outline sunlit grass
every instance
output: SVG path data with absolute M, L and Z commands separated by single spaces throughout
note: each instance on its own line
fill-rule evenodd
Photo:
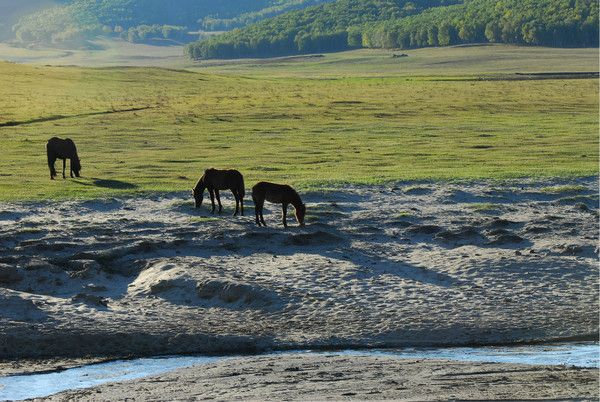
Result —
M 0 128 L 2 155 L 0 162 L 0 200 L 16 200 L 105 196 L 150 191 L 189 191 L 206 167 L 237 168 L 244 173 L 248 189 L 258 180 L 286 182 L 306 189 L 346 183 L 374 183 L 413 179 L 508 178 L 522 176 L 577 176 L 598 174 L 598 81 L 593 79 L 512 81 L 444 80 L 398 76 L 350 77 L 336 79 L 245 77 L 151 68 L 120 68 L 88 69 L 72 67 L 37 67 L 0 63 L 0 124 L 61 115 L 63 119 Z M 70 137 L 79 145 L 83 178 L 49 181 L 44 144 L 51 136 Z M 119 110 L 145 107 L 149 109 L 125 112 Z

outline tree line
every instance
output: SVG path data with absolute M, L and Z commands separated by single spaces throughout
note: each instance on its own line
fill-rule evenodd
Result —
M 471 0 L 459 5 L 428 10 L 416 16 L 394 21 L 385 21 L 360 27 L 360 37 L 362 46 L 376 48 L 410 48 L 487 42 L 562 47 L 585 47 L 598 46 L 598 2 L 594 0 Z
M 568 47 L 598 46 L 598 0 L 481 0 L 447 1 L 339 0 L 336 2 L 289 13 L 240 29 L 189 44 L 186 48 L 186 54 L 193 59 L 259 57 L 346 50 L 356 48 L 410 48 L 487 42 Z

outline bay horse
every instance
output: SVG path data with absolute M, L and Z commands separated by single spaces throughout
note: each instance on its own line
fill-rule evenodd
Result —
M 70 159 L 70 177 L 80 177 L 81 166 L 76 147 L 73 141 L 69 138 L 63 139 L 57 137 L 53 137 L 46 143 L 47 158 L 51 179 L 52 181 L 57 174 L 54 166 L 56 159 L 62 159 L 63 163 L 63 179 L 65 179 L 66 159 Z
M 245 189 L 243 176 L 238 170 L 219 170 L 212 168 L 206 170 L 203 175 L 198 181 L 196 185 L 192 190 L 192 194 L 195 200 L 195 207 L 199 208 L 203 201 L 204 190 L 207 189 L 211 198 L 212 208 L 211 213 L 215 212 L 215 196 L 219 206 L 218 213 L 222 212 L 219 190 L 231 190 L 234 196 L 236 202 L 235 217 L 241 210 L 241 215 L 244 216 L 243 199 L 245 195 Z
M 289 204 L 293 205 L 295 209 L 295 216 L 300 226 L 304 226 L 304 220 L 306 211 L 306 207 L 299 195 L 291 186 L 266 182 L 258 182 L 252 189 L 252 196 L 255 206 L 256 224 L 266 226 L 263 215 L 263 208 L 265 200 L 274 203 L 278 203 L 282 205 L 282 219 L 284 227 L 287 227 L 287 209 Z

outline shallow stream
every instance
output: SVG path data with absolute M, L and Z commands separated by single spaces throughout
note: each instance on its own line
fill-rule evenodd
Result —
M 82 366 L 54 372 L 0 377 L 0 401 L 41 397 L 68 390 L 87 388 L 106 383 L 138 379 L 144 377 L 161 374 L 181 368 L 210 363 L 226 359 L 239 358 L 244 356 L 163 356 L 128 360 L 119 360 Z M 600 345 L 593 343 L 568 343 L 566 344 L 553 344 L 518 346 L 486 347 L 422 348 L 386 349 L 326 351 L 327 352 L 306 350 L 269 353 L 281 355 L 316 353 L 327 355 L 381 356 L 390 356 L 402 359 L 427 359 L 484 362 L 513 363 L 541 365 L 563 365 L 592 368 L 600 368 Z

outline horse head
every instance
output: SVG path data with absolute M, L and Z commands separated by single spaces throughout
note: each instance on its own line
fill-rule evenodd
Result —
M 295 213 L 297 220 L 300 225 L 301 226 L 305 226 L 304 219 L 305 219 L 306 209 L 306 204 L 302 203 L 296 207 L 295 208 Z
M 76 158 L 71 159 L 72 169 L 75 176 L 79 178 L 80 177 L 81 165 L 80 160 L 78 157 L 74 157 Z
M 195 200 L 195 207 L 198 208 L 202 205 L 205 186 L 204 187 L 203 183 L 199 182 L 192 190 L 192 194 Z

